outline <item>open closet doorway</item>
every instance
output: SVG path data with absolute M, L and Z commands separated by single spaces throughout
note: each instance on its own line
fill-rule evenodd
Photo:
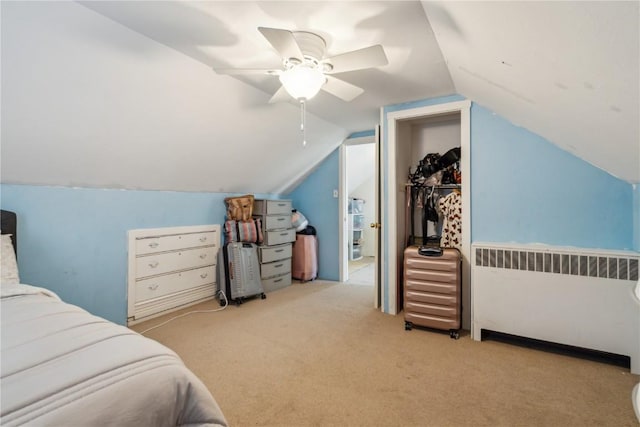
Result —
M 406 212 L 406 190 L 407 174 L 410 167 L 415 169 L 417 161 L 427 153 L 445 150 L 457 144 L 461 149 L 460 160 L 461 184 L 461 244 L 459 248 L 462 256 L 462 319 L 463 329 L 470 329 L 473 316 L 470 273 L 471 229 L 470 131 L 470 113 L 471 103 L 467 100 L 442 104 L 407 106 L 407 108 L 392 111 L 387 113 L 383 112 L 386 137 L 382 144 L 383 160 L 381 164 L 382 176 L 381 243 L 383 249 L 381 281 L 382 309 L 385 313 L 396 314 L 402 310 L 403 290 L 403 254 L 407 244 L 406 231 L 411 225 L 407 223 Z M 422 234 L 423 230 L 415 230 Z

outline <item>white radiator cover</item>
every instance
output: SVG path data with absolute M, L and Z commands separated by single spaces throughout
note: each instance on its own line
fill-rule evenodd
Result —
M 482 329 L 628 356 L 631 360 L 631 373 L 640 374 L 640 302 L 634 288 L 640 285 L 638 278 L 638 267 L 640 256 L 637 252 L 599 251 L 575 248 L 565 248 L 535 245 L 518 245 L 487 243 L 473 243 L 472 248 L 472 332 L 475 340 L 480 340 Z

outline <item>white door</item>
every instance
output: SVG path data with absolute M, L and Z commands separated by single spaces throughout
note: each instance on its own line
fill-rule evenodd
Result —
M 374 254 L 375 270 L 374 293 L 374 308 L 380 308 L 381 304 L 381 259 L 380 231 L 381 229 L 381 218 L 380 214 L 381 200 L 380 194 L 381 189 L 380 180 L 381 176 L 380 171 L 380 126 L 378 125 L 375 130 L 375 150 L 376 154 L 375 169 L 375 217 L 370 226 L 375 229 L 374 237 Z

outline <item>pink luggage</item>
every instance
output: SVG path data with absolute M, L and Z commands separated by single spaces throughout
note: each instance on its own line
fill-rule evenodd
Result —
M 451 338 L 458 339 L 461 326 L 461 254 L 457 249 L 449 248 L 442 248 L 441 252 L 430 248 L 415 246 L 408 246 L 404 252 L 404 313 L 406 330 L 411 330 L 414 325 L 430 328 L 449 330 Z
M 292 263 L 292 278 L 303 281 L 309 281 L 317 278 L 318 266 L 318 261 L 317 254 L 318 248 L 317 237 L 313 235 L 296 234 L 296 240 L 293 244 Z

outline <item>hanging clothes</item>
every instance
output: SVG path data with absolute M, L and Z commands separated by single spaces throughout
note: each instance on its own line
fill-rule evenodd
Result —
M 459 192 L 454 191 L 449 194 L 441 198 L 438 202 L 438 206 L 443 218 L 441 242 L 441 247 L 461 249 L 462 243 L 462 223 L 461 200 L 461 196 Z

